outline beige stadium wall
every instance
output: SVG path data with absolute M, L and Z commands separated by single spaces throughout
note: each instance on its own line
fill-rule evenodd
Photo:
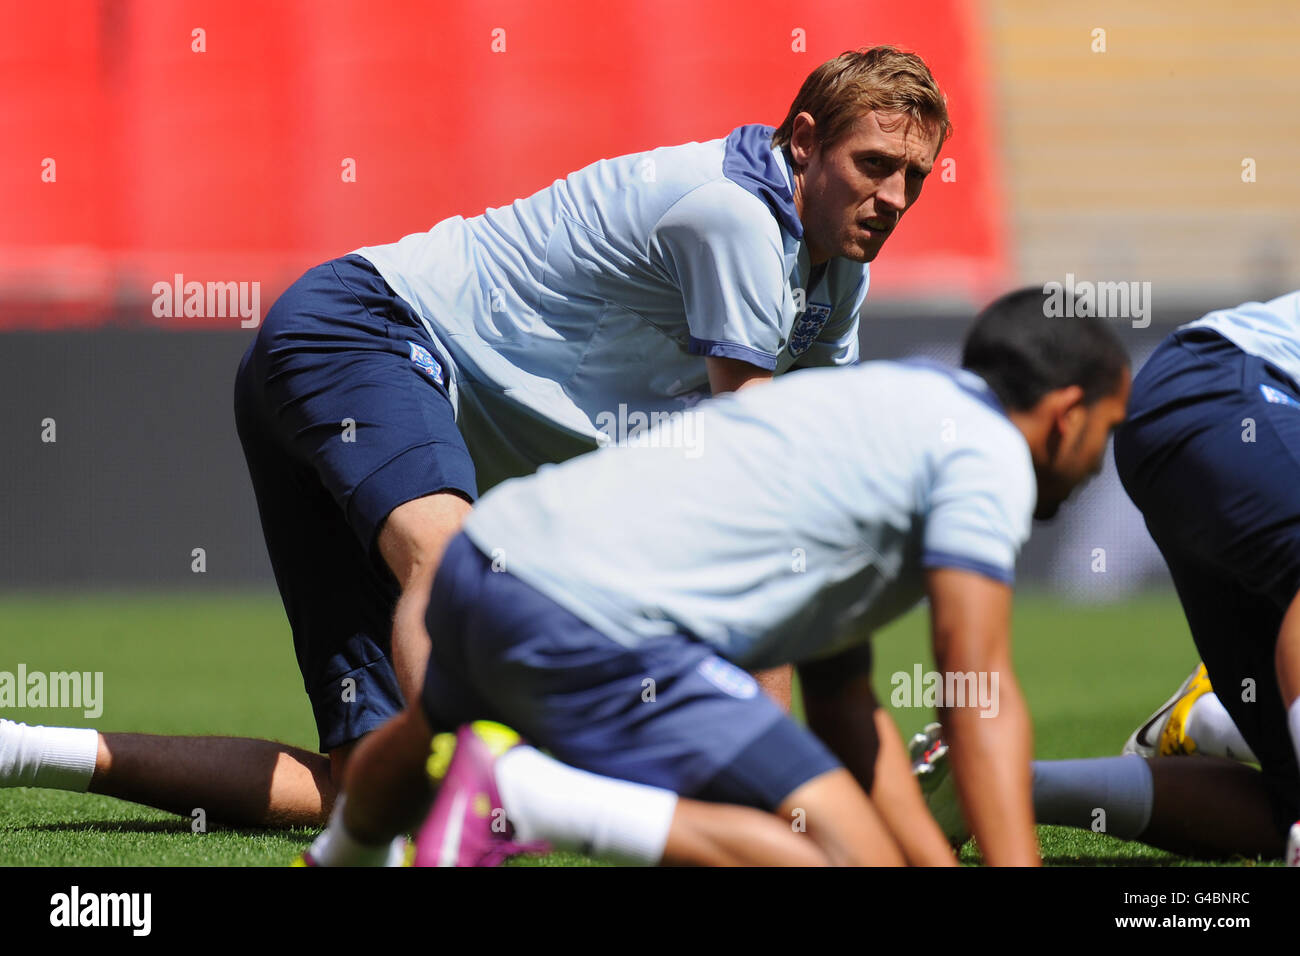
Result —
M 1014 270 L 1022 282 L 1064 281 L 1067 274 L 1096 281 L 1149 281 L 1157 322 L 1161 304 L 1212 308 L 1300 288 L 1300 2 L 1281 0 L 1051 3 L 1026 0 L 990 0 L 984 7 L 995 101 L 995 141 L 1000 140 Z

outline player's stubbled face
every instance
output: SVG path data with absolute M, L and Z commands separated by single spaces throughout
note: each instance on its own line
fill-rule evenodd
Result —
M 1100 472 L 1109 439 L 1114 429 L 1124 421 L 1131 387 L 1130 374 L 1125 370 L 1119 389 L 1113 394 L 1099 399 L 1090 407 L 1078 406 L 1074 411 L 1078 412 L 1075 426 L 1062 436 L 1053 459 L 1046 468 L 1038 469 L 1038 500 L 1034 515 L 1035 519 L 1044 520 L 1052 518 L 1072 492 Z
M 933 166 L 939 143 L 939 132 L 917 122 L 907 115 L 870 112 L 860 116 L 847 134 L 828 148 L 813 150 L 804 169 L 802 181 L 802 220 L 813 263 L 840 256 L 861 263 L 872 262 L 906 210 L 916 201 Z

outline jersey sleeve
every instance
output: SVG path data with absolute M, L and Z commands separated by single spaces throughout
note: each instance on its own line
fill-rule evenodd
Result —
M 999 436 L 989 436 L 989 440 L 956 446 L 940 462 L 930 496 L 930 505 L 924 533 L 922 564 L 926 569 L 951 568 L 973 571 L 1003 583 L 1013 584 L 1015 562 L 1020 549 L 1029 537 L 1037 491 L 1027 449 Z M 960 429 L 963 423 L 955 422 L 952 427 Z
M 651 238 L 664 267 L 676 281 L 682 293 L 689 336 L 688 349 L 692 354 L 739 359 L 768 371 L 775 369 L 781 342 L 780 320 L 786 292 L 784 258 L 778 225 L 759 201 L 730 182 L 709 182 L 684 195 L 660 219 Z
M 794 365 L 798 367 L 841 366 L 858 364 L 859 358 L 859 314 L 867 294 L 869 283 L 869 273 L 864 270 L 861 280 L 849 295 L 837 303 L 820 335 Z

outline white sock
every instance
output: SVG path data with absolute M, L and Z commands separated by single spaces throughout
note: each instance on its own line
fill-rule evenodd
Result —
M 92 729 L 33 726 L 0 719 L 0 787 L 31 787 L 86 792 L 93 775 L 98 751 L 98 732 Z
M 1259 762 L 1215 692 L 1203 694 L 1191 706 L 1185 724 L 1184 733 L 1194 741 L 1199 754 L 1223 757 L 1244 762 Z
M 345 795 L 340 795 L 335 803 L 328 826 L 315 840 L 307 852 L 319 866 L 340 867 L 399 867 L 403 863 L 406 841 L 402 836 L 395 837 L 390 843 L 375 845 L 360 842 L 347 831 L 343 821 Z
M 508 820 L 514 825 L 519 842 L 544 840 L 556 846 L 648 865 L 661 861 L 678 797 L 673 791 L 596 775 L 564 764 L 530 747 L 520 746 L 496 759 L 494 775 Z

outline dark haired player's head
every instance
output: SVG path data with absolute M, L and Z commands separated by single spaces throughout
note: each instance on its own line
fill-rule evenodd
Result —
M 1100 470 L 1110 432 L 1124 419 L 1130 387 L 1129 355 L 1116 334 L 1103 320 L 1093 316 L 1049 317 L 1042 287 L 1030 287 L 1006 294 L 987 306 L 977 317 L 966 338 L 961 365 L 983 377 L 1028 441 L 1038 479 L 1037 519 L 1052 517 L 1073 489 Z

